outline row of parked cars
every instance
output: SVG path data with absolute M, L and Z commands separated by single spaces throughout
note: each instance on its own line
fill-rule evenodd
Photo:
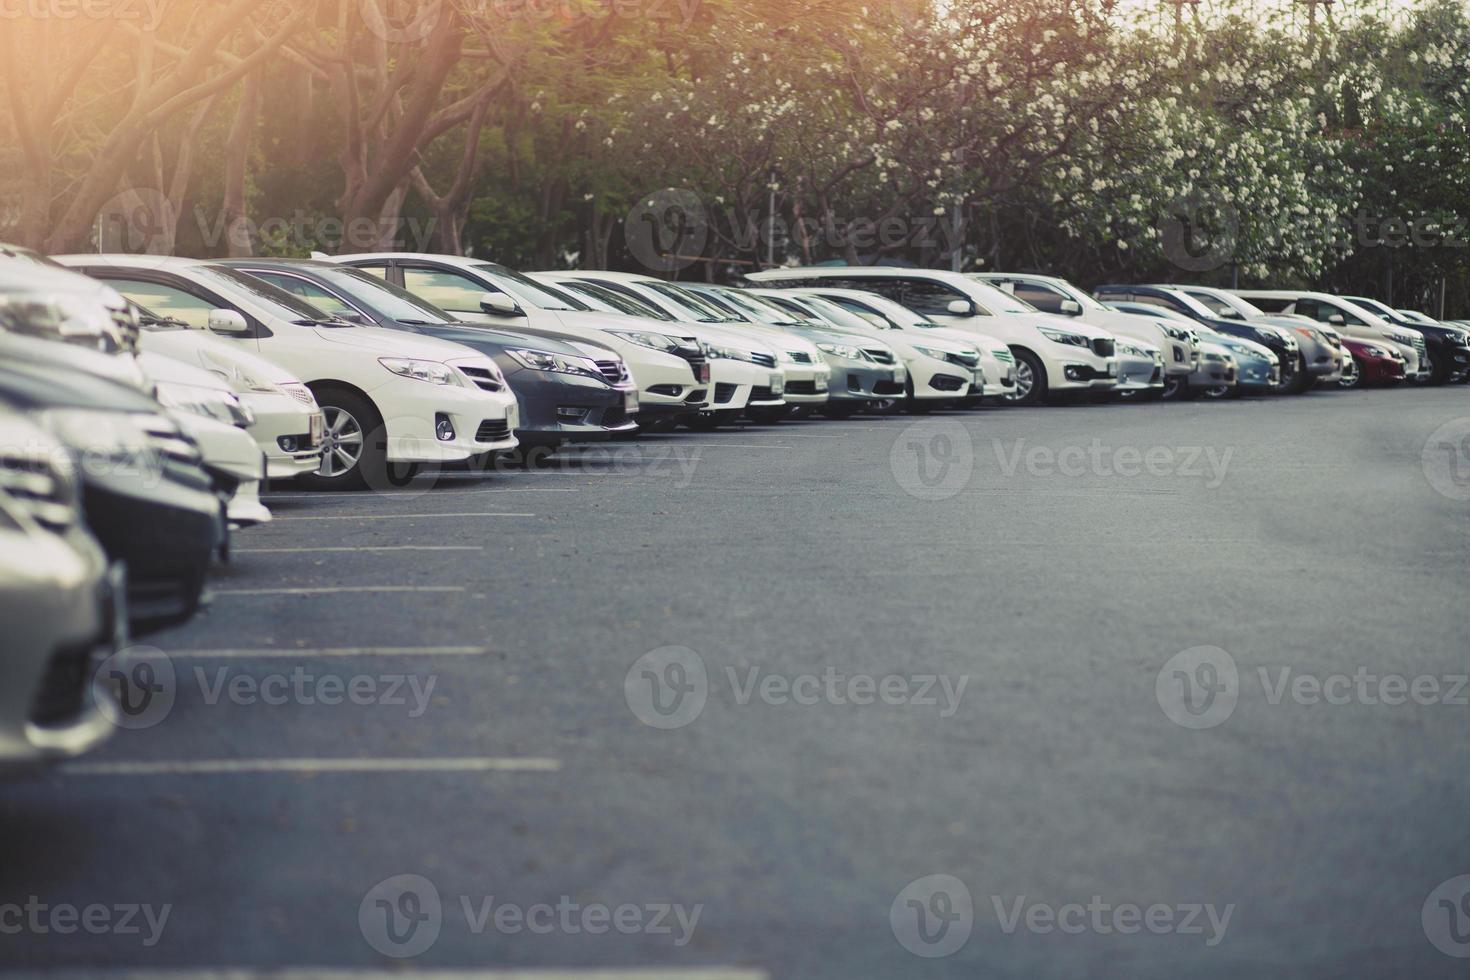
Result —
M 738 287 L 601 271 L 520 272 L 479 259 L 412 253 L 217 260 L 134 255 L 48 256 L 0 245 L 0 613 L 8 627 L 0 699 L 0 767 L 83 753 L 107 735 L 111 694 L 95 666 L 135 636 L 181 622 L 199 610 L 212 563 L 228 560 L 234 533 L 272 520 L 260 490 L 282 480 L 322 490 L 399 487 L 423 467 L 481 467 L 502 457 L 526 466 L 563 443 L 631 436 L 641 429 L 714 428 L 739 420 L 768 425 L 795 413 L 841 418 L 860 412 L 1028 404 L 1069 397 L 1160 399 L 1305 392 L 1314 385 L 1465 382 L 1470 369 L 1467 327 L 1364 299 L 1303 291 L 1234 291 L 1179 285 L 1104 285 L 1090 293 L 1052 276 L 874 267 L 779 268 L 753 273 Z

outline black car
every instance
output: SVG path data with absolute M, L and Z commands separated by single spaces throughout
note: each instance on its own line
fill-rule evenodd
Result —
M 125 564 L 128 617 L 134 632 L 143 633 L 188 619 L 198 609 L 212 555 L 226 537 L 222 503 L 194 445 L 148 396 L 129 387 L 67 367 L 63 348 L 59 344 L 58 360 L 51 364 L 7 357 L 0 367 L 0 400 L 37 420 L 77 455 L 83 491 L 81 504 L 88 524 L 110 559 Z
M 1461 381 L 1470 373 L 1470 333 L 1456 326 L 1436 322 L 1431 324 L 1405 316 L 1395 309 L 1379 301 L 1360 296 L 1343 296 L 1342 298 L 1363 307 L 1393 324 L 1417 331 L 1423 335 L 1429 360 L 1429 374 L 1424 383 L 1438 385 Z
M 235 259 L 219 263 L 258 277 L 301 298 L 329 314 L 358 324 L 416 332 L 469 347 L 496 360 L 519 403 L 521 426 L 515 431 L 522 455 L 540 447 L 552 448 L 564 442 L 598 440 L 636 431 L 636 388 L 619 355 L 601 347 L 594 352 L 563 341 L 464 322 L 385 280 L 351 267 L 310 260 Z
M 1140 302 L 1176 311 L 1198 321 L 1218 333 L 1240 338 L 1264 345 L 1277 355 L 1280 365 L 1280 380 L 1277 390 L 1300 395 L 1312 387 L 1313 378 L 1304 361 L 1299 344 L 1287 331 L 1265 324 L 1252 324 L 1244 321 L 1216 317 L 1195 300 L 1168 287 L 1145 285 L 1109 284 L 1096 287 L 1093 291 L 1094 297 L 1103 302 Z

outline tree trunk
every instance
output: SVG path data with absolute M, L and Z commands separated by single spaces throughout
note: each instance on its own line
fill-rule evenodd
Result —
M 224 186 L 222 204 L 227 250 L 230 257 L 253 257 L 255 245 L 248 216 L 245 185 L 253 133 L 257 122 L 260 93 L 260 76 L 258 72 L 246 77 L 226 145 Z

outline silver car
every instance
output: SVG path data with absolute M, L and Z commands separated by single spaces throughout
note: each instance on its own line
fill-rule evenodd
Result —
M 96 667 L 126 641 L 121 566 L 109 566 L 102 551 L 83 526 L 78 502 L 79 486 L 68 451 L 18 413 L 0 407 L 0 621 L 5 624 L 4 656 L 0 660 L 0 771 L 22 770 L 87 752 L 105 740 L 114 728 L 105 709 L 113 695 L 96 679 Z

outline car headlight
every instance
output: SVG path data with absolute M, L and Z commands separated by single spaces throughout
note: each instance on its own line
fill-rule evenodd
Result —
M 1044 337 L 1056 343 L 1086 348 L 1090 346 L 1087 338 L 1081 335 L 1074 334 L 1061 331 L 1038 328 Z
M 426 360 L 401 358 L 379 358 L 380 365 L 394 374 L 438 385 L 457 385 L 459 382 L 453 370 L 444 363 Z
M 914 350 L 923 355 L 930 358 L 942 361 L 948 361 L 948 352 L 918 345 L 914 345 Z
M 159 403 L 171 409 L 187 412 L 227 424 L 246 428 L 256 423 L 253 410 L 232 393 L 213 388 L 170 382 L 159 382 L 155 387 L 154 396 Z
M 675 340 L 667 335 L 634 331 L 608 330 L 607 333 L 633 344 L 665 352 L 672 352 L 680 348 Z
M 1396 343 L 1407 346 L 1412 346 L 1413 342 L 1411 337 L 1405 334 L 1397 333 L 1391 333 L 1388 338 Z
M 863 360 L 863 354 L 860 348 L 854 346 L 827 342 L 821 342 L 816 345 L 821 352 L 837 357 L 853 360 Z
M 201 364 L 206 369 L 219 376 L 230 384 L 233 390 L 238 393 L 279 393 L 279 388 L 275 383 L 254 374 L 244 367 L 207 349 L 202 349 L 198 352 Z
M 89 470 L 98 465 L 130 465 L 147 474 L 161 473 L 161 462 L 147 434 L 134 416 L 129 413 L 83 409 L 50 409 L 37 414 L 36 421 L 80 458 L 82 467 Z
M 1228 343 L 1223 345 L 1228 350 L 1235 354 L 1248 357 L 1253 357 L 1257 356 L 1256 352 L 1241 344 Z
M 756 363 L 754 357 L 751 352 L 715 344 L 704 343 L 703 345 L 706 355 L 711 358 L 719 359 L 719 358 L 744 361 L 750 363 Z
M 591 376 L 601 379 L 602 375 L 593 361 L 585 357 L 526 349 L 507 349 L 506 353 L 521 364 L 529 369 L 546 372 Z
M 0 294 L 0 329 L 19 334 L 64 342 L 107 353 L 136 352 L 136 341 L 133 331 L 124 332 L 114 320 L 111 312 L 101 301 L 64 293 L 57 294 L 39 292 Z
M 1381 358 L 1387 358 L 1391 357 L 1391 353 L 1387 350 L 1380 347 L 1369 345 L 1364 348 L 1365 353 L 1372 357 Z
M 1189 332 L 1185 329 L 1166 324 L 1160 323 L 1159 326 L 1170 339 L 1178 341 L 1185 342 L 1189 340 Z
M 1116 344 L 1116 352 L 1132 357 L 1144 358 L 1147 356 L 1141 349 L 1129 344 L 1120 342 Z

